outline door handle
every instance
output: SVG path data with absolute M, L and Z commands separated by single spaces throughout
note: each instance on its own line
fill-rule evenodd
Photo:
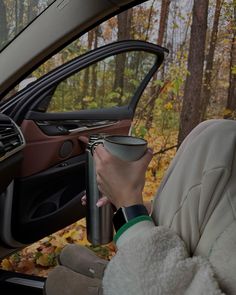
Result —
M 70 133 L 71 134 L 78 133 L 78 132 L 94 130 L 101 128 L 109 127 L 114 125 L 118 122 L 116 121 L 102 121 L 100 122 L 96 122 L 87 124 L 86 126 L 82 126 L 77 128 L 68 130 Z

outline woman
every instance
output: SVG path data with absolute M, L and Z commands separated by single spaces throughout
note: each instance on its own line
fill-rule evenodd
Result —
M 151 220 L 144 211 L 119 229 L 115 238 L 118 250 L 116 255 L 107 265 L 100 259 L 96 263 L 88 262 L 95 275 L 89 275 L 82 270 L 80 265 L 86 265 L 86 262 L 82 263 L 78 248 L 62 253 L 66 267 L 60 266 L 50 275 L 46 285 L 47 294 L 53 294 L 53 284 L 58 278 L 59 273 L 69 283 L 73 275 L 73 282 L 74 290 L 78 290 L 78 294 L 88 294 L 88 288 L 92 286 L 91 294 L 115 295 L 120 294 L 210 294 L 236 294 L 236 283 L 234 277 L 236 269 L 236 227 L 235 223 L 236 201 L 236 165 L 235 161 L 236 133 L 236 122 L 223 120 L 210 120 L 201 124 L 191 132 L 179 149 L 164 178 L 155 198 Z M 142 192 L 144 184 L 145 171 L 152 157 L 150 149 L 138 162 L 124 162 L 110 155 L 102 146 L 97 146 L 94 157 L 96 162 L 98 186 L 101 191 L 118 208 L 136 206 L 143 207 Z M 64 292 L 63 287 L 58 286 L 55 294 L 73 294 Z M 72 256 L 78 262 L 76 268 L 73 260 L 67 260 L 70 252 L 74 252 Z M 102 285 L 99 279 L 105 270 Z

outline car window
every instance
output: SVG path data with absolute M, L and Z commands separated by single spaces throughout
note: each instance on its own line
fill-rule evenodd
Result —
M 55 0 L 38 0 L 14 1 L 4 0 L 0 2 L 0 18 L 1 22 L 0 23 L 0 51 L 10 43 L 16 36 L 20 34 L 20 32 L 40 14 Z
M 128 104 L 142 81 L 155 63 L 156 55 L 143 51 L 131 51 L 119 54 L 108 57 L 88 67 L 69 77 L 57 85 L 51 98 L 48 108 L 43 110 L 44 101 L 39 107 L 40 111 L 54 112 L 75 111 L 86 109 L 103 108 L 107 108 L 115 106 L 123 106 Z

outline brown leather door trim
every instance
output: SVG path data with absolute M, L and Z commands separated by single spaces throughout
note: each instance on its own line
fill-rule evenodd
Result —
M 78 155 L 83 153 L 85 149 L 85 144 L 81 141 L 79 139 L 80 136 L 85 136 L 87 137 L 95 132 L 92 130 L 75 133 L 67 135 L 53 136 L 49 136 L 43 133 L 33 120 L 24 120 L 21 125 L 21 129 L 26 141 L 26 145 L 23 151 L 24 158 L 22 164 L 20 175 L 22 177 L 30 176 L 34 174 L 45 170 L 70 158 Z M 132 120 L 125 120 L 119 121 L 111 126 L 107 127 L 95 128 L 96 129 L 95 133 L 120 134 L 123 135 L 128 134 Z M 71 145 L 71 152 L 67 156 L 63 157 L 59 154 L 63 144 L 68 141 Z

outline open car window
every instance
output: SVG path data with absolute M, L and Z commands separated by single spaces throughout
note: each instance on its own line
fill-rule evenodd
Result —
M 53 112 L 61 112 L 85 110 L 103 108 L 108 108 L 116 106 L 124 106 L 129 104 L 134 94 L 142 81 L 153 66 L 156 60 L 156 55 L 150 52 L 133 50 L 108 57 L 72 75 L 58 84 L 51 97 L 49 105 L 45 107 L 45 103 L 39 107 L 40 111 Z

